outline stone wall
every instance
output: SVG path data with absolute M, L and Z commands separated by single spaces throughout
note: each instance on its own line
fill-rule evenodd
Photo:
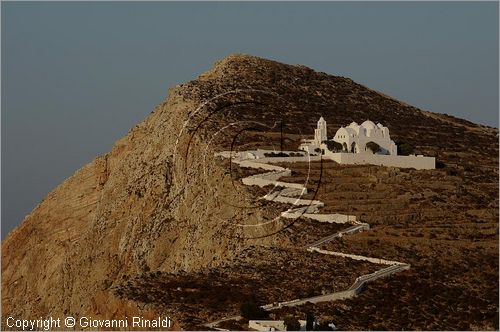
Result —
M 396 261 L 392 261 L 379 258 L 370 257 L 358 255 L 344 253 L 325 250 L 320 249 L 316 247 L 311 247 L 307 249 L 307 250 L 311 252 L 317 252 L 323 254 L 331 255 L 349 258 L 356 260 L 361 260 L 370 262 L 375 264 L 396 265 L 401 264 L 400 262 Z
M 324 157 L 328 158 L 341 164 L 369 164 L 385 166 L 399 167 L 404 168 L 427 169 L 435 169 L 435 157 L 413 156 L 381 155 L 364 153 L 334 153 L 326 150 Z

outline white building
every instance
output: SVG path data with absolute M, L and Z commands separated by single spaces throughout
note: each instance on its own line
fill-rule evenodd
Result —
M 321 149 L 321 144 L 327 140 L 327 126 L 326 122 L 322 116 L 317 123 L 317 127 L 314 134 L 314 139 L 303 139 L 299 149 L 307 152 L 310 154 L 315 154 L 317 149 Z
M 376 154 L 389 155 L 397 155 L 397 145 L 390 139 L 389 130 L 388 128 L 379 123 L 376 125 L 371 121 L 367 120 L 360 125 L 353 121 L 349 126 L 338 129 L 333 139 L 335 141 L 341 144 L 346 152 L 357 153 L 373 153 L 371 149 L 365 145 L 369 142 L 374 142 L 381 148 Z
M 322 154 L 324 158 L 329 158 L 341 164 L 369 164 L 407 168 L 424 169 L 435 169 L 435 157 L 425 157 L 421 155 L 398 156 L 396 143 L 391 140 L 388 128 L 379 123 L 376 125 L 371 121 L 367 120 L 360 125 L 353 121 L 349 126 L 339 128 L 332 140 L 340 145 L 338 151 L 329 151 L 327 141 L 332 141 L 327 139 L 327 125 L 322 116 L 318 121 L 314 139 L 304 139 L 298 149 L 305 151 L 309 154 Z
M 283 320 L 249 320 L 248 327 L 253 330 L 260 331 L 286 331 L 286 328 Z M 304 320 L 299 320 L 300 326 L 300 331 L 305 331 L 306 329 L 306 321 Z

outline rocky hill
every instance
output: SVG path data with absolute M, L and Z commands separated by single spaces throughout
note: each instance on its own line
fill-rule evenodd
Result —
M 203 306 L 202 296 L 189 308 L 165 306 L 165 289 L 156 293 L 152 286 L 164 287 L 173 279 L 180 283 L 211 270 L 210 278 L 229 278 L 231 268 L 241 272 L 241 260 L 245 261 L 249 248 L 262 254 L 250 256 L 253 262 L 277 259 L 286 265 L 287 259 L 282 259 L 282 248 L 294 247 L 296 234 L 280 231 L 284 226 L 279 222 L 258 226 L 262 221 L 271 218 L 277 204 L 258 201 L 255 191 L 235 180 L 235 168 L 214 158 L 214 152 L 257 147 L 296 149 L 301 137 L 310 135 L 318 118 L 323 115 L 331 128 L 371 119 L 390 127 L 392 139 L 413 144 L 419 152 L 436 157 L 442 172 L 448 172 L 474 183 L 485 183 L 483 187 L 475 187 L 474 197 L 487 212 L 480 212 L 480 218 L 493 219 L 493 240 L 498 241 L 498 129 L 482 126 L 450 116 L 423 111 L 360 85 L 349 79 L 317 72 L 304 66 L 294 66 L 246 55 L 230 55 L 195 80 L 171 88 L 166 100 L 124 137 L 115 143 L 111 151 L 86 165 L 48 194 L 2 243 L 2 324 L 8 316 L 24 318 L 79 316 L 110 319 L 134 315 L 150 316 L 171 314 L 178 328 L 196 328 L 198 323 L 225 314 L 208 310 L 204 317 L 193 320 L 193 314 Z M 441 204 L 456 193 L 439 189 L 442 194 L 438 201 L 428 200 L 428 204 Z M 464 199 L 459 209 L 477 211 L 477 206 Z M 335 196 L 334 209 L 345 199 L 364 199 L 351 196 Z M 346 327 L 367 329 L 371 326 L 360 323 Z M 339 262 L 339 271 L 348 269 L 346 262 Z M 384 215 L 378 215 L 377 223 L 384 224 Z M 484 310 L 498 312 L 498 305 Z M 257 291 L 250 288 L 241 297 Z

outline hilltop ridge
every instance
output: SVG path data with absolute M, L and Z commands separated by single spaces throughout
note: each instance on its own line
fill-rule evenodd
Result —
M 154 298 L 133 296 L 144 292 L 118 296 L 112 291 L 118 287 L 134 292 L 134 283 L 151 286 L 156 275 L 181 276 L 197 274 L 233 266 L 251 248 L 265 253 L 254 258 L 268 261 L 294 245 L 295 234 L 275 231 L 281 224 L 267 226 L 260 229 L 237 227 L 243 223 L 256 224 L 272 216 L 280 204 L 262 203 L 257 200 L 256 190 L 235 181 L 232 172 L 242 172 L 214 159 L 214 152 L 226 150 L 282 145 L 288 149 L 297 149 L 301 138 L 312 133 L 317 119 L 322 115 L 332 128 L 369 119 L 380 122 L 390 128 L 392 137 L 397 141 L 410 142 L 420 153 L 436 157 L 442 168 L 420 176 L 432 176 L 433 182 L 441 176 L 454 185 L 428 189 L 446 193 L 438 202 L 424 201 L 437 209 L 446 205 L 445 196 L 465 210 L 475 210 L 494 230 L 494 218 L 498 216 L 498 199 L 493 189 L 498 189 L 498 129 L 481 126 L 455 117 L 423 111 L 363 86 L 347 78 L 320 73 L 301 65 L 289 65 L 249 55 L 233 54 L 219 61 L 212 68 L 195 79 L 171 88 L 167 98 L 145 119 L 114 144 L 110 151 L 87 164 L 49 193 L 2 242 L 2 302 L 3 318 L 13 316 L 33 319 L 50 314 L 55 317 L 90 315 L 96 318 L 111 318 L 123 315 L 153 317 L 166 311 Z M 402 189 L 409 184 L 399 170 L 366 168 L 372 186 L 363 190 L 370 192 L 378 190 L 377 184 L 391 183 L 388 174 L 397 174 Z M 194 328 L 191 308 L 179 308 L 172 313 L 176 328 Z M 283 123 L 284 140 L 283 144 L 276 123 Z M 339 204 L 350 199 L 347 193 L 336 198 Z M 241 206 L 255 207 L 252 213 L 242 213 Z M 356 176 L 348 169 L 339 178 Z M 359 218 L 369 218 L 360 212 Z M 356 327 L 370 328 L 359 323 Z

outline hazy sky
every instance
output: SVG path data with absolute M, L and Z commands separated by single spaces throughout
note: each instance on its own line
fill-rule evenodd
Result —
M 425 110 L 450 114 L 480 123 L 498 127 L 498 3 L 422 2 L 343 3 L 337 2 L 293 3 L 183 3 L 161 2 L 138 3 L 96 2 L 79 3 L 49 2 L 44 3 L 2 2 L 2 118 L 2 212 L 2 239 L 54 187 L 96 156 L 109 151 L 113 143 L 141 120 L 166 97 L 168 87 L 193 79 L 219 59 L 231 53 L 247 53 L 292 64 L 303 64 L 316 70 L 347 77 Z

